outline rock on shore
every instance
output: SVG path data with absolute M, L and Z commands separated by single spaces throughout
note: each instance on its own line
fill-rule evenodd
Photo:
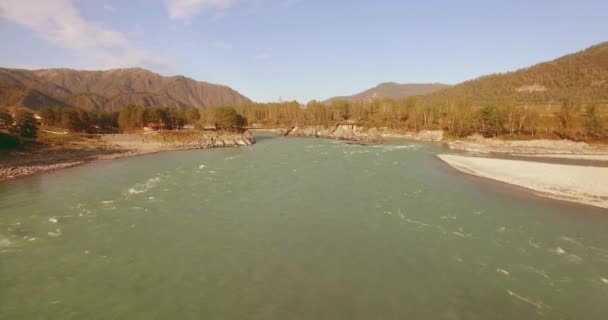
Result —
M 38 150 L 13 152 L 0 159 L 0 181 L 13 179 L 31 175 L 75 166 L 96 160 L 109 159 L 173 150 L 198 149 L 247 146 L 256 143 L 254 136 L 248 131 L 243 132 L 185 131 L 173 131 L 127 134 L 101 135 L 99 140 L 91 141 L 85 146 L 66 148 L 59 148 L 51 146 Z
M 167 131 L 165 132 L 152 132 L 145 134 L 127 134 L 105 135 L 101 138 L 108 144 L 121 149 L 148 152 L 170 150 L 193 149 L 203 149 L 225 147 L 232 147 L 245 146 L 255 144 L 255 139 L 249 130 L 242 133 L 234 132 L 198 131 Z
M 375 128 L 369 128 L 369 129 L 351 124 L 343 124 L 329 127 L 319 126 L 296 126 L 289 130 L 284 130 L 281 134 L 285 136 L 307 137 L 311 137 L 333 139 L 353 141 L 379 143 L 383 143 L 383 138 L 379 131 Z

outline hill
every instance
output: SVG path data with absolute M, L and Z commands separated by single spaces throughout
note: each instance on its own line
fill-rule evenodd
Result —
M 196 81 L 182 76 L 165 77 L 147 70 L 138 68 L 124 69 L 115 69 L 104 71 L 81 71 L 69 69 L 57 69 L 29 70 L 0 68 L 0 106 L 11 106 L 24 107 L 35 110 L 50 106 L 75 107 L 90 110 L 117 111 L 130 104 L 145 106 L 200 107 L 247 104 L 252 101 L 236 91 L 226 86 L 219 85 Z
M 368 101 L 380 98 L 401 99 L 409 96 L 426 94 L 438 91 L 450 87 L 450 85 L 436 83 L 422 84 L 402 84 L 391 82 L 384 82 L 375 87 L 351 96 L 343 96 L 331 98 L 324 102 L 328 102 L 340 100 L 355 101 Z
M 608 102 L 608 41 L 575 53 L 567 55 L 549 62 L 541 63 L 530 67 L 507 73 L 489 75 L 461 83 L 441 91 L 426 95 L 424 99 L 439 102 L 459 100 L 466 100 L 476 105 L 485 105 L 506 102 L 539 104 L 548 103 L 558 103 L 565 98 L 573 98 L 584 101 Z

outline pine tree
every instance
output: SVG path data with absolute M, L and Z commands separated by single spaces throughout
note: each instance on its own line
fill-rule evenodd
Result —
M 22 138 L 28 138 L 33 139 L 37 137 L 38 127 L 33 113 L 25 110 L 19 110 L 15 117 L 15 124 L 11 127 L 10 132 Z

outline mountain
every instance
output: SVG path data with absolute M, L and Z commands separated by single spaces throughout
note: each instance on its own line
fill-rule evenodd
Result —
M 410 96 L 416 95 L 420 95 L 435 92 L 450 87 L 450 85 L 436 83 L 422 84 L 400 84 L 392 82 L 385 82 L 375 87 L 351 96 L 343 96 L 331 98 L 325 101 L 328 102 L 339 100 L 358 101 L 366 101 L 378 98 L 384 98 L 399 99 Z
M 425 95 L 423 99 L 438 102 L 465 100 L 478 105 L 494 104 L 509 101 L 520 103 L 526 103 L 537 104 L 558 102 L 563 99 L 572 98 L 588 101 L 603 102 L 608 102 L 608 41 L 575 53 L 567 55 L 560 58 L 515 71 L 506 73 L 489 75 L 461 83 L 441 91 Z
M 121 69 L 115 69 L 104 71 L 81 71 L 69 69 L 57 69 L 29 70 L 0 68 L 0 106 L 11 106 L 24 107 L 35 110 L 48 106 L 75 107 L 90 110 L 116 111 L 127 105 L 153 106 L 200 107 L 249 104 L 251 100 L 229 87 L 197 81 L 181 76 L 166 77 L 141 68 Z

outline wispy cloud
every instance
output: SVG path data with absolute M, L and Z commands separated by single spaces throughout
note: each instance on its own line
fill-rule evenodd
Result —
M 171 19 L 176 20 L 189 21 L 193 16 L 206 11 L 226 9 L 236 4 L 241 0 L 164 0 L 165 5 Z
M 71 0 L 0 0 L 0 17 L 25 27 L 44 39 L 55 45 L 69 50 L 77 57 L 87 64 L 87 68 L 108 68 L 138 66 L 155 68 L 166 67 L 167 63 L 162 59 L 141 48 L 136 47 L 123 33 L 103 27 L 83 18 Z

